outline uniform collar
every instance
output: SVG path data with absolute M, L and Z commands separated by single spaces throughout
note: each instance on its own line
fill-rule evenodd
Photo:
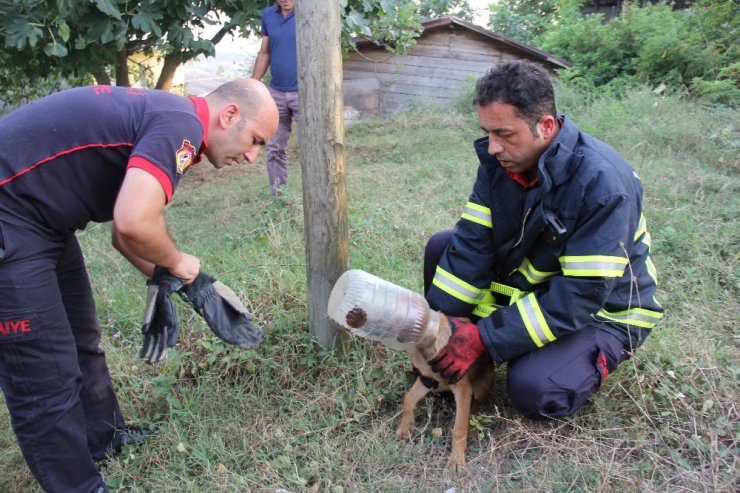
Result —
M 200 161 L 202 155 L 208 146 L 207 142 L 209 126 L 210 111 L 205 98 L 195 96 L 190 98 L 191 101 L 196 111 L 197 116 L 203 127 L 203 136 L 202 143 L 195 161 L 196 163 Z
M 576 123 L 566 116 L 562 115 L 558 117 L 560 124 L 560 128 L 556 137 L 542 156 L 539 163 L 539 171 L 541 176 L 547 175 L 552 181 L 553 185 L 558 185 L 566 181 L 575 171 L 580 163 L 580 159 L 577 155 L 574 150 L 580 138 L 580 130 Z

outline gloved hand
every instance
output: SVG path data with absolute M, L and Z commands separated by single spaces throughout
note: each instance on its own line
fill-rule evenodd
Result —
M 485 353 L 486 349 L 481 339 L 477 325 L 465 320 L 453 317 L 447 317 L 448 321 L 451 326 L 452 334 L 447 344 L 430 363 L 432 370 L 440 374 L 452 384 L 458 382 L 467 372 L 475 361 Z
M 141 330 L 144 335 L 144 342 L 139 355 L 152 365 L 164 359 L 169 351 L 177 343 L 178 329 L 175 307 L 172 300 L 172 293 L 182 288 L 183 282 L 171 274 L 165 269 L 161 267 L 156 267 L 151 278 L 146 281 L 148 286 L 145 316 Z
M 264 334 L 261 329 L 252 323 L 252 317 L 238 297 L 231 289 L 204 272 L 200 272 L 192 284 L 186 286 L 179 292 L 183 299 L 190 304 L 204 319 L 211 330 L 225 342 L 249 349 L 255 347 L 261 340 Z

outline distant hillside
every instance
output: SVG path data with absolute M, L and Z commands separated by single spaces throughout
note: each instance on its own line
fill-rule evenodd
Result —
M 185 86 L 185 94 L 203 96 L 225 82 L 238 78 L 251 76 L 253 64 L 259 49 L 259 39 L 255 38 L 234 40 L 230 38 L 226 38 L 216 46 L 216 57 L 201 56 L 183 65 L 181 69 Z

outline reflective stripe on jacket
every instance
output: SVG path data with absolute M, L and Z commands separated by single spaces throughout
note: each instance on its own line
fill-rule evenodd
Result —
M 443 254 L 427 297 L 432 307 L 452 316 L 477 316 L 482 338 L 494 360 L 504 361 L 528 352 L 588 325 L 595 325 L 616 335 L 629 347 L 637 348 L 664 314 L 654 296 L 657 283 L 655 267 L 650 258 L 650 237 L 642 210 L 642 184 L 631 167 L 612 147 L 583 132 L 568 117 L 562 117 L 562 125 L 557 136 L 539 160 L 537 185 L 526 188 L 509 177 L 495 157 L 488 155 L 488 137 L 478 139 L 474 145 L 481 163 L 473 191 L 456 226 L 450 245 Z

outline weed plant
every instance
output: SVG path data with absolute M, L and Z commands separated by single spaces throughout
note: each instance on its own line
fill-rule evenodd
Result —
M 635 357 L 613 373 L 592 401 L 572 418 L 541 423 L 522 419 L 512 408 L 505 393 L 505 367 L 500 367 L 495 396 L 471 418 L 467 469 L 456 476 L 444 470 L 455 407 L 450 398 L 428 397 L 417 410 L 417 430 L 411 442 L 396 443 L 395 432 L 404 393 L 412 382 L 407 355 L 357 338 L 343 357 L 317 348 L 308 332 L 302 203 L 297 150 L 292 144 L 290 187 L 275 201 L 267 195 L 264 162 L 215 171 L 205 162 L 191 170 L 166 211 L 170 230 L 183 250 L 201 257 L 203 268 L 237 291 L 266 331 L 265 341 L 253 351 L 234 350 L 213 337 L 199 317 L 179 302 L 180 342 L 164 363 L 152 367 L 137 359 L 145 293 L 144 278 L 111 249 L 109 225 L 92 225 L 80 235 L 95 290 L 105 349 L 121 404 L 131 425 L 159 426 L 159 436 L 142 447 L 127 448 L 102 469 L 112 492 L 445 492 L 533 491 L 674 492 L 738 491 L 738 414 L 740 255 L 740 168 L 738 162 L 738 114 L 639 89 L 619 99 L 558 88 L 559 107 L 590 132 L 613 145 L 634 164 L 645 184 L 645 209 L 661 284 L 659 296 L 667 315 Z M 346 146 L 350 230 L 350 265 L 421 292 L 422 251 L 431 233 L 453 227 L 468 196 L 477 170 L 471 143 L 481 133 L 470 114 L 428 109 L 399 113 L 389 119 L 359 123 L 347 129 Z M 12 435 L 4 405 L 0 412 L 0 492 L 38 492 Z

